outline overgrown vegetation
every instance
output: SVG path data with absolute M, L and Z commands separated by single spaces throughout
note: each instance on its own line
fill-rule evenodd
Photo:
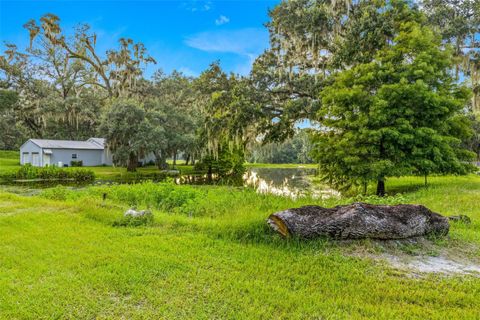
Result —
M 93 181 L 95 179 L 95 175 L 93 171 L 86 169 L 75 169 L 69 170 L 61 168 L 55 166 L 37 167 L 27 164 L 22 166 L 15 172 L 5 173 L 1 175 L 3 179 L 31 179 L 54 180 L 71 180 L 79 182 Z

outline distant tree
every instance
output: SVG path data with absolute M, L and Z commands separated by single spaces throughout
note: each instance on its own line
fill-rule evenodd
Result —
M 250 162 L 267 163 L 311 163 L 312 161 L 310 156 L 311 148 L 311 144 L 309 134 L 310 129 L 302 129 L 297 131 L 293 137 L 282 142 L 261 144 L 263 143 L 257 143 L 250 147 L 250 155 L 249 160 Z
M 196 132 L 201 118 L 196 103 L 196 96 L 193 87 L 192 80 L 179 72 L 175 71 L 168 75 L 165 74 L 161 71 L 157 71 L 153 77 L 150 99 L 145 105 L 152 114 L 155 119 L 155 124 L 163 128 L 165 133 L 165 139 L 159 142 L 155 151 L 156 161 L 159 168 L 167 168 L 166 159 L 169 157 L 173 157 L 175 167 L 177 156 L 182 152 L 188 156 L 195 154 Z
M 465 139 L 463 139 L 463 141 L 464 147 L 473 152 L 477 155 L 475 160 L 479 166 L 480 164 L 480 116 L 477 116 L 473 114 L 468 115 L 470 123 L 472 123 L 472 128 L 473 134 Z
M 110 108 L 103 119 L 100 129 L 101 134 L 105 137 L 108 149 L 112 152 L 115 163 L 127 166 L 127 171 L 136 171 L 139 159 L 151 152 L 155 149 L 155 143 L 162 140 L 164 136 L 163 128 L 156 126 L 152 123 L 142 105 L 134 101 L 125 100 L 127 101 L 116 101 Z
M 203 119 L 203 127 L 198 133 L 199 139 L 203 144 L 202 161 L 208 163 L 208 171 L 221 166 L 215 164 L 214 160 L 229 159 L 223 163 L 221 172 L 238 175 L 243 173 L 244 152 L 246 145 L 257 135 L 257 116 L 261 107 L 256 101 L 247 79 L 225 74 L 218 63 L 214 63 L 195 80 L 194 85 L 197 90 L 199 104 Z M 231 168 L 224 168 L 228 163 Z
M 469 171 L 469 164 L 463 161 L 471 160 L 473 154 L 461 147 L 460 137 L 469 133 L 469 124 L 461 113 L 469 98 L 469 91 L 455 82 L 449 71 L 452 67 L 451 50 L 442 50 L 441 41 L 430 29 L 412 21 L 401 24 L 396 31 L 396 36 L 389 46 L 379 51 L 372 62 L 360 64 L 351 69 L 339 73 L 331 85 L 327 86 L 321 93 L 323 106 L 318 116 L 323 119 L 324 130 L 316 135 L 313 154 L 320 165 L 320 169 L 327 181 L 336 186 L 346 186 L 354 184 L 366 185 L 369 181 L 377 181 L 377 194 L 381 196 L 385 194 L 385 181 L 387 177 L 411 174 L 427 175 L 433 173 L 454 173 L 463 174 Z
M 427 15 L 429 24 L 441 34 L 443 40 L 454 47 L 455 75 L 458 80 L 465 77 L 468 81 L 473 92 L 472 99 L 472 106 L 475 111 L 480 112 L 480 1 L 476 0 L 420 0 L 424 13 Z
M 83 84 L 104 89 L 109 97 L 132 97 L 138 82 L 141 78 L 144 66 L 150 63 L 157 63 L 154 59 L 148 55 L 146 49 L 142 43 L 135 43 L 132 39 L 124 38 L 119 39 L 119 49 L 110 49 L 105 54 L 100 52 L 96 49 L 97 41 L 97 35 L 90 30 L 90 26 L 86 24 L 79 25 L 76 29 L 74 37 L 70 40 L 61 29 L 59 17 L 53 14 L 45 14 L 40 19 L 39 23 L 32 19 L 23 26 L 30 32 L 30 53 L 42 52 L 47 47 L 47 53 L 52 52 L 60 54 L 59 63 L 69 64 L 69 61 L 77 62 L 83 66 L 82 71 L 79 75 Z
M 0 89 L 0 149 L 11 150 L 17 149 L 26 139 L 26 135 L 25 131 L 16 120 L 15 106 L 18 100 L 18 95 L 15 91 L 9 90 Z

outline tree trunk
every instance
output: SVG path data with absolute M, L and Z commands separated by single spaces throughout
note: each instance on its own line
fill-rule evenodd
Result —
M 138 159 L 137 155 L 133 152 L 130 152 L 128 161 L 127 166 L 127 171 L 130 172 L 135 172 L 138 165 Z
M 427 174 L 425 174 L 424 177 L 424 184 L 426 188 L 427 186 Z
M 173 153 L 173 169 L 177 168 L 176 167 L 177 152 L 175 150 Z
M 190 160 L 190 154 L 187 154 L 185 162 L 185 165 L 188 165 Z
M 431 234 L 444 235 L 448 234 L 449 228 L 448 219 L 420 205 L 374 205 L 362 203 L 355 203 L 351 205 L 326 208 L 315 206 L 308 206 L 280 211 L 269 216 L 267 222 L 273 230 L 285 237 L 296 237 L 306 239 L 325 237 L 340 239 L 362 239 L 366 238 L 379 239 L 400 239 Z
M 376 195 L 382 197 L 385 195 L 385 183 L 383 179 L 381 179 L 377 181 L 377 186 Z
M 208 166 L 207 179 L 210 183 L 211 182 L 213 177 L 213 173 L 212 166 L 211 164 Z
M 168 168 L 168 164 L 166 162 L 166 158 L 162 157 L 162 154 L 164 153 L 158 152 L 154 152 L 155 157 L 155 161 L 158 169 L 160 170 L 164 170 Z

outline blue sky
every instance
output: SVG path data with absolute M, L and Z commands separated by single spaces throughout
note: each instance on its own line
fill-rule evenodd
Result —
M 193 76 L 197 75 L 213 61 L 220 60 L 223 68 L 227 71 L 243 74 L 248 73 L 255 57 L 268 47 L 268 33 L 264 25 L 268 20 L 268 9 L 273 7 L 280 1 L 261 0 L 239 1 L 162 1 L 158 0 L 142 1 L 116 1 L 112 0 L 100 1 L 53 1 L 6 1 L 0 0 L 0 39 L 4 42 L 16 43 L 22 49 L 28 46 L 28 32 L 21 26 L 32 18 L 37 19 L 45 13 L 54 13 L 60 17 L 63 29 L 70 32 L 77 23 L 88 23 L 98 35 L 98 49 L 104 51 L 108 48 L 116 47 L 117 40 L 122 37 L 128 37 L 143 42 L 151 55 L 157 60 L 157 64 L 147 70 L 147 76 L 159 67 L 167 72 L 176 69 Z

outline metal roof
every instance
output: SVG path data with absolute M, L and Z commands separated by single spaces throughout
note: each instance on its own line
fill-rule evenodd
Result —
M 42 148 L 61 149 L 82 149 L 103 150 L 104 148 L 103 143 L 101 144 L 97 141 L 90 141 L 93 139 L 105 140 L 101 138 L 92 138 L 87 141 L 81 141 L 59 140 L 37 139 L 28 139 L 33 143 Z
M 87 140 L 89 142 L 93 142 L 103 147 L 105 146 L 105 143 L 106 139 L 104 138 L 96 138 L 92 137 Z

